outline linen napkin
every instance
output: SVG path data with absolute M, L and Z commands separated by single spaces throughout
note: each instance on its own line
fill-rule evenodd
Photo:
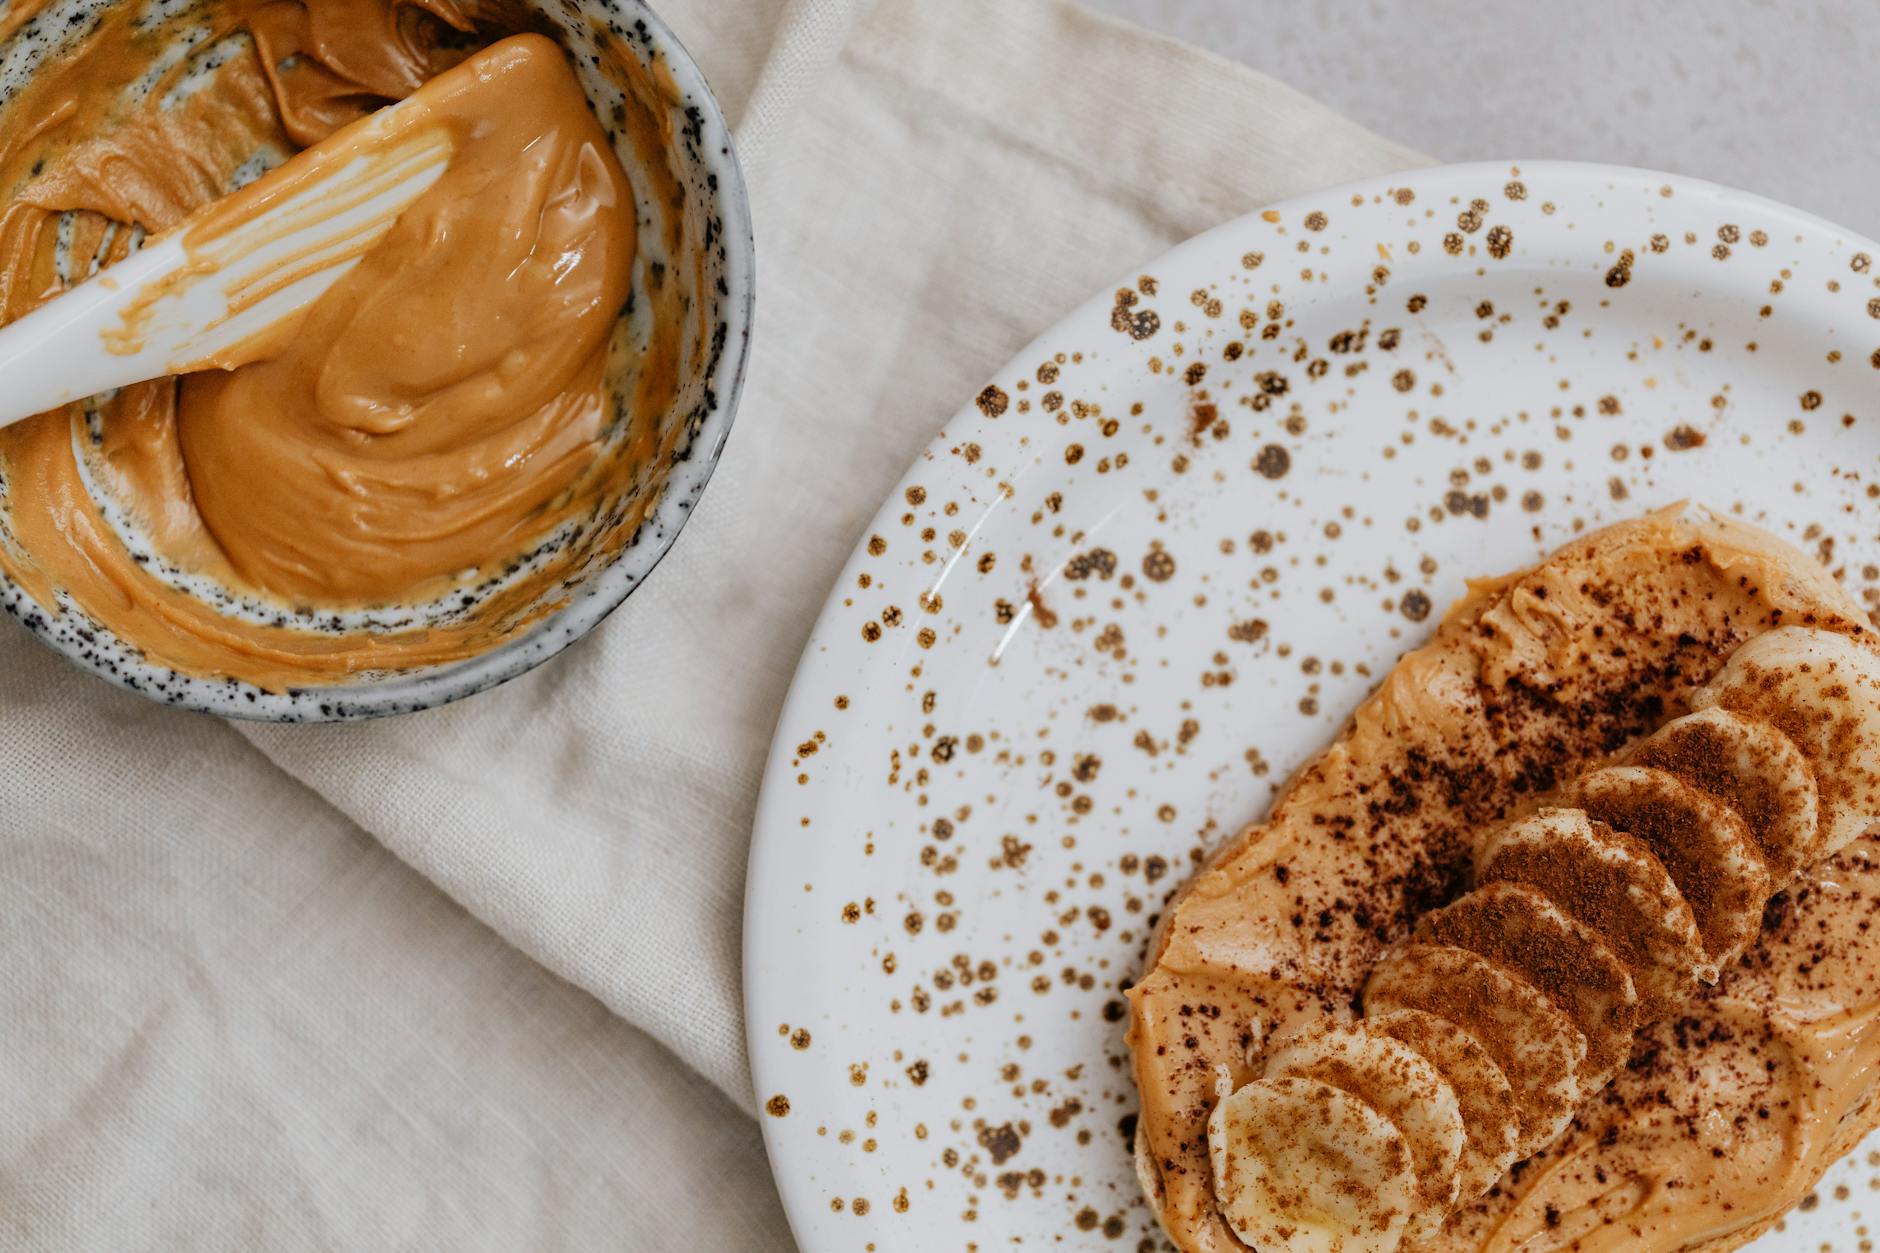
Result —
M 1071 7 L 1020 0 L 881 1 L 806 0 L 787 9 L 741 128 L 758 235 L 759 303 L 753 362 L 731 442 L 702 503 L 654 578 L 572 655 L 480 699 L 395 722 L 313 731 L 275 726 L 244 730 L 251 741 L 526 952 L 644 1028 L 738 1101 L 749 1095 L 737 993 L 742 873 L 764 753 L 796 660 L 835 575 L 884 496 L 944 419 L 1016 350 L 1090 293 L 1184 237 L 1263 203 L 1339 181 L 1419 163 L 1415 155 L 1375 138 L 1284 87 L 1210 56 Z M 666 12 L 684 38 L 691 15 L 720 11 L 696 0 Z
M 1422 162 L 1285 87 L 1213 56 L 1049 0 L 669 0 L 660 11 L 699 59 L 736 124 L 757 220 L 759 291 L 754 356 L 732 440 L 704 500 L 655 576 L 587 640 L 531 675 L 453 707 L 382 723 L 323 728 L 235 727 L 154 707 L 69 669 L 16 632 L 0 632 L 0 1136 L 0 1248 L 789 1248 L 757 1142 L 739 1015 L 738 948 L 745 859 L 764 753 L 796 660 L 836 571 L 885 493 L 947 415 L 1010 355 L 1075 303 L 1188 235 L 1274 199 Z

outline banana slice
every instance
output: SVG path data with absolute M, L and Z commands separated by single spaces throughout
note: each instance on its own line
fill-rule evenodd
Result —
M 1312 1078 L 1356 1095 L 1391 1121 L 1404 1137 L 1418 1174 L 1420 1211 L 1435 1213 L 1437 1225 L 1458 1196 L 1457 1167 L 1467 1136 L 1457 1094 L 1433 1062 L 1398 1039 L 1374 1031 L 1363 1021 L 1347 1025 L 1318 1025 L 1277 1044 L 1264 1065 L 1265 1078 Z
M 1455 1095 L 1465 1129 L 1465 1142 L 1457 1164 L 1457 1201 L 1464 1204 L 1487 1192 L 1515 1160 L 1521 1122 L 1513 1090 L 1504 1074 L 1478 1040 L 1452 1022 L 1417 1009 L 1399 1009 L 1364 1018 L 1362 1025 L 1371 1032 L 1397 1039 L 1420 1054 L 1441 1073 Z M 1406 1237 L 1413 1242 L 1433 1234 L 1414 1221 Z
M 1870 830 L 1880 829 L 1880 655 L 1842 634 L 1800 627 L 1782 627 L 1758 636 L 1739 647 L 1716 677 L 1693 697 L 1693 708 L 1722 707 L 1750 719 L 1768 722 L 1794 742 L 1814 767 L 1821 813 L 1819 856 L 1829 856 Z
M 1687 997 L 1694 979 L 1713 984 L 1719 975 L 1716 963 L 1710 960 L 1691 909 L 1661 863 L 1641 841 L 1593 820 L 1580 809 L 1544 808 L 1495 832 L 1477 853 L 1477 883 L 1508 881 L 1532 885 L 1581 923 L 1600 934 L 1634 976 L 1644 1016 L 1655 1017 L 1660 1010 Z
M 1399 1009 L 1421 1010 L 1452 1022 L 1478 1040 L 1511 1084 L 1520 1114 L 1520 1133 L 1516 1146 L 1517 1156 L 1527 1156 L 1552 1140 L 1566 1125 L 1584 1091 L 1580 1081 L 1588 1040 L 1555 1002 L 1512 971 L 1474 952 L 1453 946 L 1410 943 L 1388 952 L 1373 970 L 1362 994 L 1367 1015 L 1380 1015 Z
M 1412 935 L 1417 942 L 1466 948 L 1516 972 L 1566 1012 L 1587 1040 L 1588 1048 L 1580 1079 L 1589 1088 L 1603 1086 L 1630 1053 L 1632 1036 L 1639 1023 L 1639 1000 L 1631 973 L 1597 933 L 1573 919 L 1542 892 L 1520 882 L 1489 882 L 1420 920 Z
M 1139 1119 L 1132 1143 L 1133 1159 L 1137 1180 L 1143 1194 L 1159 1212 L 1166 1198 L 1166 1190 L 1152 1153 L 1145 1121 Z
M 1314 1079 L 1270 1078 L 1251 1082 L 1217 1102 L 1208 1122 L 1208 1142 L 1218 1208 L 1233 1234 L 1253 1249 L 1348 1253 L 1390 1253 L 1397 1248 L 1418 1198 L 1418 1177 L 1406 1139 L 1389 1119 L 1356 1095 Z
M 1565 789 L 1565 804 L 1581 808 L 1593 819 L 1640 840 L 1662 864 L 1691 909 L 1711 960 L 1720 966 L 1734 959 L 1758 934 L 1765 905 L 1774 885 L 1743 818 L 1732 808 L 1661 769 L 1615 765 L 1581 776 Z
M 1625 763 L 1665 770 L 1733 808 L 1743 817 L 1777 885 L 1782 884 L 1825 854 L 1815 773 L 1802 751 L 1771 723 L 1752 719 L 1717 705 L 1668 723 L 1637 746 Z

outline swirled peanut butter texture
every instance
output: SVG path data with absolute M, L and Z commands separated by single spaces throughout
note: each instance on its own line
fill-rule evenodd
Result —
M 291 191 L 302 170 L 347 157 L 348 123 L 407 96 L 405 142 L 448 150 L 446 170 L 308 309 L 204 370 L 36 417 L 0 433 L 0 568 L 39 603 L 96 623 L 158 664 L 277 689 L 469 657 L 512 637 L 555 607 L 584 568 L 624 544 L 649 502 L 630 489 L 668 448 L 658 420 L 677 392 L 685 317 L 668 284 L 634 288 L 640 214 L 634 189 L 561 48 L 516 12 L 444 0 L 226 1 L 189 11 L 200 32 L 192 55 L 138 3 L 107 7 L 72 53 L 41 66 L 0 105 L 0 322 L 18 316 L 128 249 L 242 187 L 184 228 L 188 251 L 212 259 L 217 236 Z M 671 86 L 644 69 L 630 91 L 646 116 L 610 118 L 640 158 L 651 197 L 677 200 L 658 119 Z M 678 212 L 646 219 L 668 258 L 680 252 Z M 0 21 L 0 39 L 33 21 L 31 2 Z
M 1473 585 L 1429 643 L 1405 656 L 1326 753 L 1298 774 L 1267 817 L 1231 842 L 1171 901 L 1131 997 L 1131 1055 L 1141 1102 L 1138 1170 L 1169 1235 L 1187 1253 L 1244 1249 L 1219 1210 L 1206 1126 L 1220 1096 L 1260 1076 L 1271 1042 L 1304 1024 L 1349 1019 L 1379 956 L 1411 937 L 1413 924 L 1467 889 L 1476 847 L 1502 823 L 1617 758 L 1703 701 L 1704 687 L 1739 647 L 1782 627 L 1840 633 L 1872 652 L 1874 631 L 1840 587 L 1807 557 L 1751 527 L 1674 508 L 1584 538 L 1529 571 Z M 1874 1080 L 1880 1054 L 1880 943 L 1871 924 L 1880 906 L 1880 849 L 1872 832 L 1798 875 L 1752 925 L 1748 945 L 1711 987 L 1635 1037 L 1609 1088 L 1575 1110 L 1564 1131 L 1432 1231 L 1404 1246 L 1446 1250 L 1719 1250 L 1737 1247 L 1773 1222 L 1877 1121 Z

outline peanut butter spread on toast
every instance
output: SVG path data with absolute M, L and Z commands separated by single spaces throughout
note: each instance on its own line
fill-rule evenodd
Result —
M 1464 893 L 1483 837 L 1692 708 L 1692 700 L 1742 642 L 1784 625 L 1838 632 L 1871 647 L 1871 628 L 1834 581 L 1802 554 L 1748 526 L 1678 505 L 1580 539 L 1529 571 L 1473 584 L 1426 645 L 1406 655 L 1326 752 L 1297 775 L 1266 816 L 1226 845 L 1168 906 L 1131 999 L 1130 1045 L 1140 1100 L 1138 1167 L 1169 1236 L 1187 1253 L 1244 1249 L 1217 1208 L 1206 1127 L 1219 1093 L 1258 1078 L 1270 1042 L 1315 1021 L 1349 1019 L 1379 955 L 1406 942 L 1466 945 L 1495 910 L 1520 906 L 1527 889 L 1505 884 L 1467 915 L 1425 917 Z M 1600 1063 L 1617 1077 L 1574 1111 L 1565 1129 L 1432 1232 L 1414 1232 L 1411 1247 L 1447 1250 L 1730 1249 L 1750 1239 L 1794 1203 L 1879 1118 L 1869 1110 L 1873 1066 L 1880 1057 L 1880 941 L 1869 930 L 1880 903 L 1880 849 L 1869 835 L 1787 881 L 1715 984 L 1667 1010 Z M 1690 914 L 1655 917 L 1654 950 L 1675 957 L 1684 943 L 1703 961 L 1697 922 Z M 1589 976 L 1573 987 L 1603 1016 L 1621 990 Z M 1545 856 L 1515 848 L 1507 856 L 1529 882 L 1546 883 Z M 1600 825 L 1597 854 L 1624 861 L 1627 846 Z M 1757 829 L 1775 807 L 1732 791 Z M 1583 913 L 1618 910 L 1587 884 Z M 1667 750 L 1687 754 L 1707 722 Z M 1623 992 L 1654 1004 L 1649 983 Z

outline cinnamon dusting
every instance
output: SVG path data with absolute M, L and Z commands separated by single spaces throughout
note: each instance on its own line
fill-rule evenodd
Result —
M 1404 937 L 1414 919 L 1463 892 L 1475 843 L 1509 815 L 1524 812 L 1684 709 L 1740 642 L 1785 621 L 1860 632 L 1863 619 L 1835 583 L 1798 553 L 1740 524 L 1671 510 L 1583 538 L 1531 572 L 1476 584 L 1425 647 L 1407 655 L 1325 756 L 1302 771 L 1265 820 L 1233 843 L 1172 902 L 1150 951 L 1148 973 L 1130 990 L 1132 1055 L 1144 1107 L 1139 1127 L 1163 1197 L 1157 1209 L 1180 1248 L 1195 1253 L 1235 1249 L 1213 1210 L 1201 1130 L 1216 1065 L 1240 1082 L 1251 1076 L 1245 1050 L 1260 1033 L 1347 1008 L 1381 951 Z M 1525 1106 L 1552 1087 L 1569 1093 L 1580 1061 L 1571 1048 L 1544 1063 L 1513 1048 L 1553 1007 L 1543 998 L 1534 1018 L 1512 1014 L 1492 978 L 1469 981 L 1459 968 L 1384 998 L 1467 1024 L 1508 1073 Z M 1655 1104 L 1643 1070 L 1622 1069 L 1598 1121 L 1616 1138 L 1575 1151 L 1610 1171 L 1630 1171 L 1627 1146 L 1648 1135 Z M 1682 1194 L 1675 1212 L 1650 1210 L 1654 1233 L 1735 1230 L 1754 1218 L 1729 1189 Z M 1624 922 L 1617 878 L 1561 897 L 1562 910 L 1589 927 L 1614 918 L 1613 949 L 1642 950 L 1640 918 Z M 1521 1175 L 1477 1213 L 1459 1216 L 1434 1248 L 1474 1248 L 1537 1182 L 1567 1176 Z M 1676 887 L 1689 882 L 1719 941 L 1720 901 L 1734 892 L 1760 918 L 1761 899 L 1705 873 L 1688 857 Z M 1677 811 L 1639 819 L 1672 856 L 1699 843 Z M 1683 1070 L 1654 1073 L 1657 1089 L 1688 1090 L 1696 1060 L 1670 1062 L 1698 1039 L 1680 1033 L 1657 1055 Z M 1837 1119 L 1782 1150 L 1815 1163 L 1832 1146 Z M 1738 819 L 1743 881 L 1762 865 L 1758 845 Z M 1756 1196 L 1755 1214 L 1790 1199 L 1784 1183 Z M 1717 1043 L 1712 1069 L 1754 1039 Z M 1571 1041 L 1581 1034 L 1563 1014 L 1550 1038 Z M 1541 886 L 1562 869 L 1535 862 L 1530 873 Z M 1747 1148 L 1718 1164 L 1762 1159 Z M 1753 1108 L 1744 1135 L 1763 1132 Z

